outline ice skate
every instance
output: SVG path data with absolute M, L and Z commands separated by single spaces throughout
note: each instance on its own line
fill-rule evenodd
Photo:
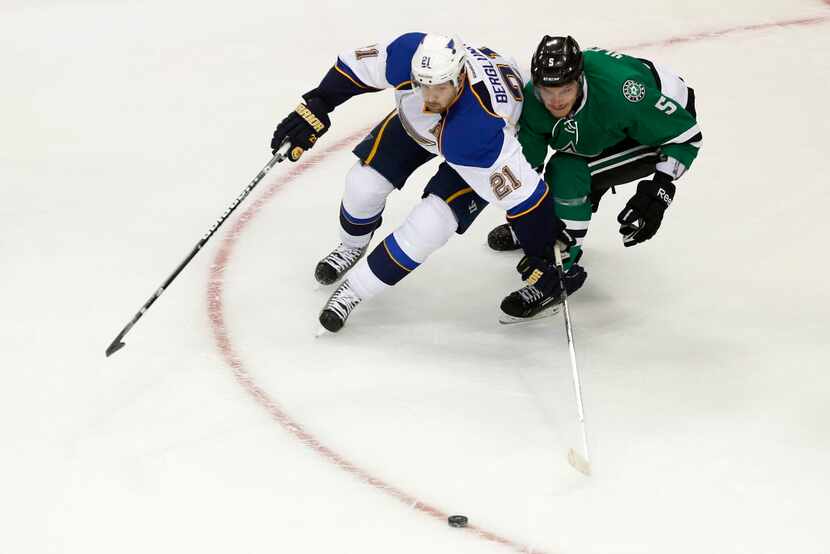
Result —
M 493 250 L 498 251 L 510 251 L 519 249 L 520 245 L 517 238 L 513 232 L 509 224 L 503 224 L 496 227 L 489 232 L 487 238 L 489 247 Z
M 501 304 L 501 313 L 498 321 L 503 324 L 512 324 L 536 320 L 554 315 L 559 313 L 562 301 L 561 290 L 554 291 L 550 294 L 546 294 L 534 285 L 527 285 L 505 297 Z M 573 265 L 564 277 L 564 286 L 569 296 L 578 290 L 584 283 L 587 277 L 587 273 L 580 265 Z
M 334 283 L 339 279 L 350 269 L 354 266 L 367 251 L 368 245 L 356 248 L 350 247 L 340 243 L 334 250 L 318 263 L 315 269 L 315 279 L 322 285 L 330 285 Z
M 339 331 L 344 325 L 351 312 L 362 300 L 351 288 L 347 280 L 339 286 L 329 299 L 319 316 L 319 323 L 328 331 L 334 333 Z

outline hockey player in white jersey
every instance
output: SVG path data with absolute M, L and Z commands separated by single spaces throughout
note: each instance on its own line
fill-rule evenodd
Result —
M 566 247 L 574 243 L 554 210 L 553 196 L 547 185 L 525 159 L 515 135 L 523 101 L 523 81 L 514 63 L 488 49 L 465 46 L 458 37 L 409 32 L 386 43 L 343 52 L 318 86 L 302 96 L 304 101 L 277 126 L 271 145 L 273 151 L 290 141 L 290 160 L 296 160 L 330 128 L 329 112 L 353 96 L 394 87 L 397 107 L 353 150 L 359 160 L 348 173 L 340 210 L 340 244 L 316 266 L 315 277 L 322 284 L 332 284 L 349 271 L 320 313 L 320 322 L 328 331 L 339 331 L 356 305 L 392 286 L 414 270 L 455 233 L 462 234 L 489 202 L 507 211 L 508 218 L 526 254 L 519 268 L 528 284 L 505 298 L 502 304 L 544 298 L 544 303 L 558 302 L 563 287 L 553 261 L 555 242 Z M 380 223 L 388 194 L 401 187 L 417 168 L 438 155 L 445 159 L 426 185 L 422 199 L 403 222 L 364 258 L 371 238 Z

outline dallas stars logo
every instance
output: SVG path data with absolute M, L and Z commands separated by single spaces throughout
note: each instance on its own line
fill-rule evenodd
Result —
M 625 98 L 629 101 L 633 103 L 639 102 L 644 98 L 646 93 L 645 86 L 641 83 L 631 80 L 626 80 L 622 87 L 622 91 Z
M 572 153 L 576 154 L 577 152 L 575 142 L 579 143 L 579 133 L 578 122 L 572 118 L 564 121 L 563 128 L 566 133 L 574 135 L 574 138 L 569 140 L 568 144 L 556 150 L 564 152 Z
M 574 144 L 573 140 L 571 140 L 567 144 L 560 148 L 558 148 L 555 150 L 566 153 L 578 154 L 578 153 Z
M 564 130 L 569 133 L 578 135 L 578 122 L 573 119 L 567 119 L 564 124 Z

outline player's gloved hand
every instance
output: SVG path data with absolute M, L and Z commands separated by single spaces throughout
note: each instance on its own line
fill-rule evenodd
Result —
M 589 195 L 590 200 L 592 208 L 592 213 L 597 213 L 598 209 L 601 199 L 609 189 L 614 193 L 616 193 L 614 187 L 608 187 L 600 189 L 592 189 Z
M 313 96 L 305 98 L 306 102 L 299 104 L 296 109 L 281 121 L 274 132 L 271 144 L 272 153 L 275 153 L 287 138 L 291 146 L 288 155 L 288 159 L 296 163 L 304 151 L 310 149 L 323 134 L 328 130 L 330 123 L 328 105 L 321 99 Z
M 563 262 L 570 258 L 570 248 L 576 245 L 576 241 L 572 235 L 567 231 L 565 223 L 560 219 L 557 218 L 556 227 L 556 232 L 555 247 L 559 248 Z M 551 261 L 553 258 L 553 251 L 549 252 Z
M 517 265 L 517 270 L 520 274 L 523 281 L 535 286 L 547 296 L 561 294 L 561 276 L 556 264 L 552 248 L 559 248 L 563 261 L 570 256 L 569 248 L 577 243 L 564 227 L 563 223 L 555 245 L 547 249 L 543 256 L 524 256 Z
M 623 237 L 624 246 L 629 247 L 640 243 L 652 238 L 660 227 L 665 210 L 671 205 L 676 189 L 669 176 L 660 172 L 656 172 L 652 180 L 638 182 L 637 191 L 617 217 L 620 226 L 619 232 Z
M 546 296 L 557 296 L 561 294 L 562 286 L 560 274 L 552 258 L 533 256 L 524 256 L 517 265 L 517 271 L 521 274 L 522 280 L 529 285 L 533 285 Z

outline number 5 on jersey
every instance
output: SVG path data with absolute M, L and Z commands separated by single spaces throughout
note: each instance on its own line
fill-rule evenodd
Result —
M 661 96 L 655 105 L 658 110 L 664 111 L 667 115 L 671 115 L 677 110 L 677 106 L 672 102 L 668 100 L 665 96 Z
M 504 166 L 501 171 L 498 171 L 491 175 L 490 180 L 491 187 L 494 194 L 498 200 L 502 200 L 514 190 L 518 190 L 522 184 L 508 166 Z

